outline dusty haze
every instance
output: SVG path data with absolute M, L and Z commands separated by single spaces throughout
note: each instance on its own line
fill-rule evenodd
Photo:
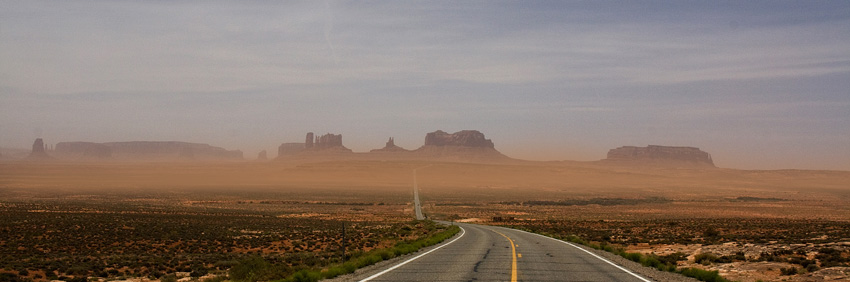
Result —
M 401 148 L 415 148 L 423 144 L 420 133 L 440 129 L 452 132 L 467 129 L 486 131 L 505 155 L 521 159 L 590 161 L 603 158 L 608 149 L 628 145 L 695 146 L 712 153 L 719 167 L 751 169 L 850 169 L 850 96 L 846 95 L 850 85 L 850 7 L 843 2 L 749 1 L 745 3 L 605 3 L 533 2 L 511 3 L 362 3 L 319 1 L 278 3 L 96 2 L 3 1 L 0 27 L 0 148 L 28 148 L 34 138 L 44 138 L 49 145 L 64 141 L 114 142 L 131 141 L 178 141 L 209 144 L 243 152 L 252 157 L 262 150 L 272 152 L 282 142 L 300 141 L 304 132 L 344 134 L 349 148 L 362 153 L 379 147 L 391 136 Z

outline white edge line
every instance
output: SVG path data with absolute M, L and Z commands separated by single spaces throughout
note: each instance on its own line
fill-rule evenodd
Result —
M 456 241 L 465 235 L 465 229 L 459 226 L 458 226 L 462 231 L 461 235 L 449 242 L 433 249 L 419 255 L 380 272 L 364 279 L 359 282 L 364 282 L 376 278 L 408 263 L 428 254 L 448 245 Z
M 572 243 L 564 241 L 550 237 L 535 233 L 528 232 L 523 230 L 513 229 L 523 232 L 535 235 L 553 240 L 569 245 L 595 257 L 623 271 L 643 281 L 648 282 L 652 282 L 652 280 L 649 280 L 637 274 L 636 274 L 629 270 L 591 252 L 587 250 Z

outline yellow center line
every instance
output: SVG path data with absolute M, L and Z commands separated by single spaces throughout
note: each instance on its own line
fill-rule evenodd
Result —
M 493 230 L 495 232 L 506 238 L 510 242 L 512 251 L 512 262 L 511 271 L 512 269 L 511 278 L 511 282 L 516 282 L 517 280 L 517 256 L 515 244 L 511 238 L 497 231 Z

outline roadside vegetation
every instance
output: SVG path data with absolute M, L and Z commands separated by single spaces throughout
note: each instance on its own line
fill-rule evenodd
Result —
M 171 281 L 178 279 L 177 272 L 193 278 L 223 276 L 240 281 L 274 280 L 307 281 L 315 277 L 330 277 L 351 272 L 357 268 L 413 251 L 451 237 L 458 230 L 427 221 L 413 221 L 401 216 L 369 215 L 386 211 L 402 215 L 403 205 L 391 205 L 381 202 L 369 203 L 357 202 L 350 205 L 343 202 L 285 202 L 219 201 L 212 205 L 199 205 L 176 201 L 162 204 L 144 201 L 122 202 L 100 199 L 78 200 L 43 200 L 0 203 L 0 278 L 0 282 L 17 282 L 61 280 L 83 282 L 90 278 L 120 279 L 143 278 Z M 342 217 L 333 220 L 334 215 L 361 215 L 358 221 Z M 345 225 L 345 240 L 343 245 L 342 226 Z M 293 214 L 293 209 L 304 213 Z
M 456 226 L 445 227 L 430 221 L 419 221 L 418 224 L 422 224 L 432 231 L 442 230 L 414 240 L 401 241 L 389 248 L 377 249 L 366 252 L 355 252 L 343 262 L 339 262 L 331 264 L 298 269 L 293 273 L 293 269 L 287 269 L 264 260 L 260 257 L 254 257 L 241 261 L 229 271 L 230 278 L 235 281 L 278 281 L 309 282 L 332 278 L 342 275 L 351 273 L 360 268 L 403 255 L 415 252 L 422 248 L 437 244 L 455 235 L 460 229 Z
M 813 272 L 825 267 L 850 267 L 850 250 L 846 246 L 822 247 L 833 244 L 823 239 L 833 236 L 840 238 L 850 238 L 847 223 L 822 221 L 821 222 L 769 219 L 725 219 L 656 220 L 643 222 L 607 222 L 601 221 L 587 222 L 565 221 L 507 221 L 501 219 L 493 222 L 499 225 L 533 232 L 565 241 L 612 253 L 645 266 L 664 271 L 677 273 L 703 281 L 712 282 L 721 282 L 730 281 L 720 275 L 717 270 L 704 270 L 701 266 L 738 262 L 777 262 L 790 264 L 792 266 L 779 269 L 782 276 L 787 276 Z M 722 255 L 707 252 L 694 255 L 690 262 L 687 253 L 677 252 L 661 255 L 653 253 L 627 252 L 627 246 L 676 243 L 685 244 L 696 243 L 716 245 L 731 242 L 740 245 L 746 243 L 761 243 L 768 240 L 786 246 L 792 245 L 797 247 L 784 247 L 777 250 L 762 252 L 754 255 L 738 252 Z M 756 236 L 757 230 L 762 230 L 763 236 Z M 671 229 L 679 232 L 673 233 Z

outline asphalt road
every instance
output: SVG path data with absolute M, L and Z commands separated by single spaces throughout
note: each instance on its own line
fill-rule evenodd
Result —
M 505 228 L 470 224 L 457 224 L 463 229 L 459 234 L 437 248 L 402 260 L 398 263 L 360 273 L 353 277 L 350 281 L 649 281 L 577 247 L 564 242 L 538 235 L 517 230 Z
M 415 218 L 418 220 L 424 220 L 425 218 L 421 210 L 421 204 L 419 198 L 418 186 L 417 181 L 417 169 L 413 169 L 413 182 L 414 198 L 414 202 Z

